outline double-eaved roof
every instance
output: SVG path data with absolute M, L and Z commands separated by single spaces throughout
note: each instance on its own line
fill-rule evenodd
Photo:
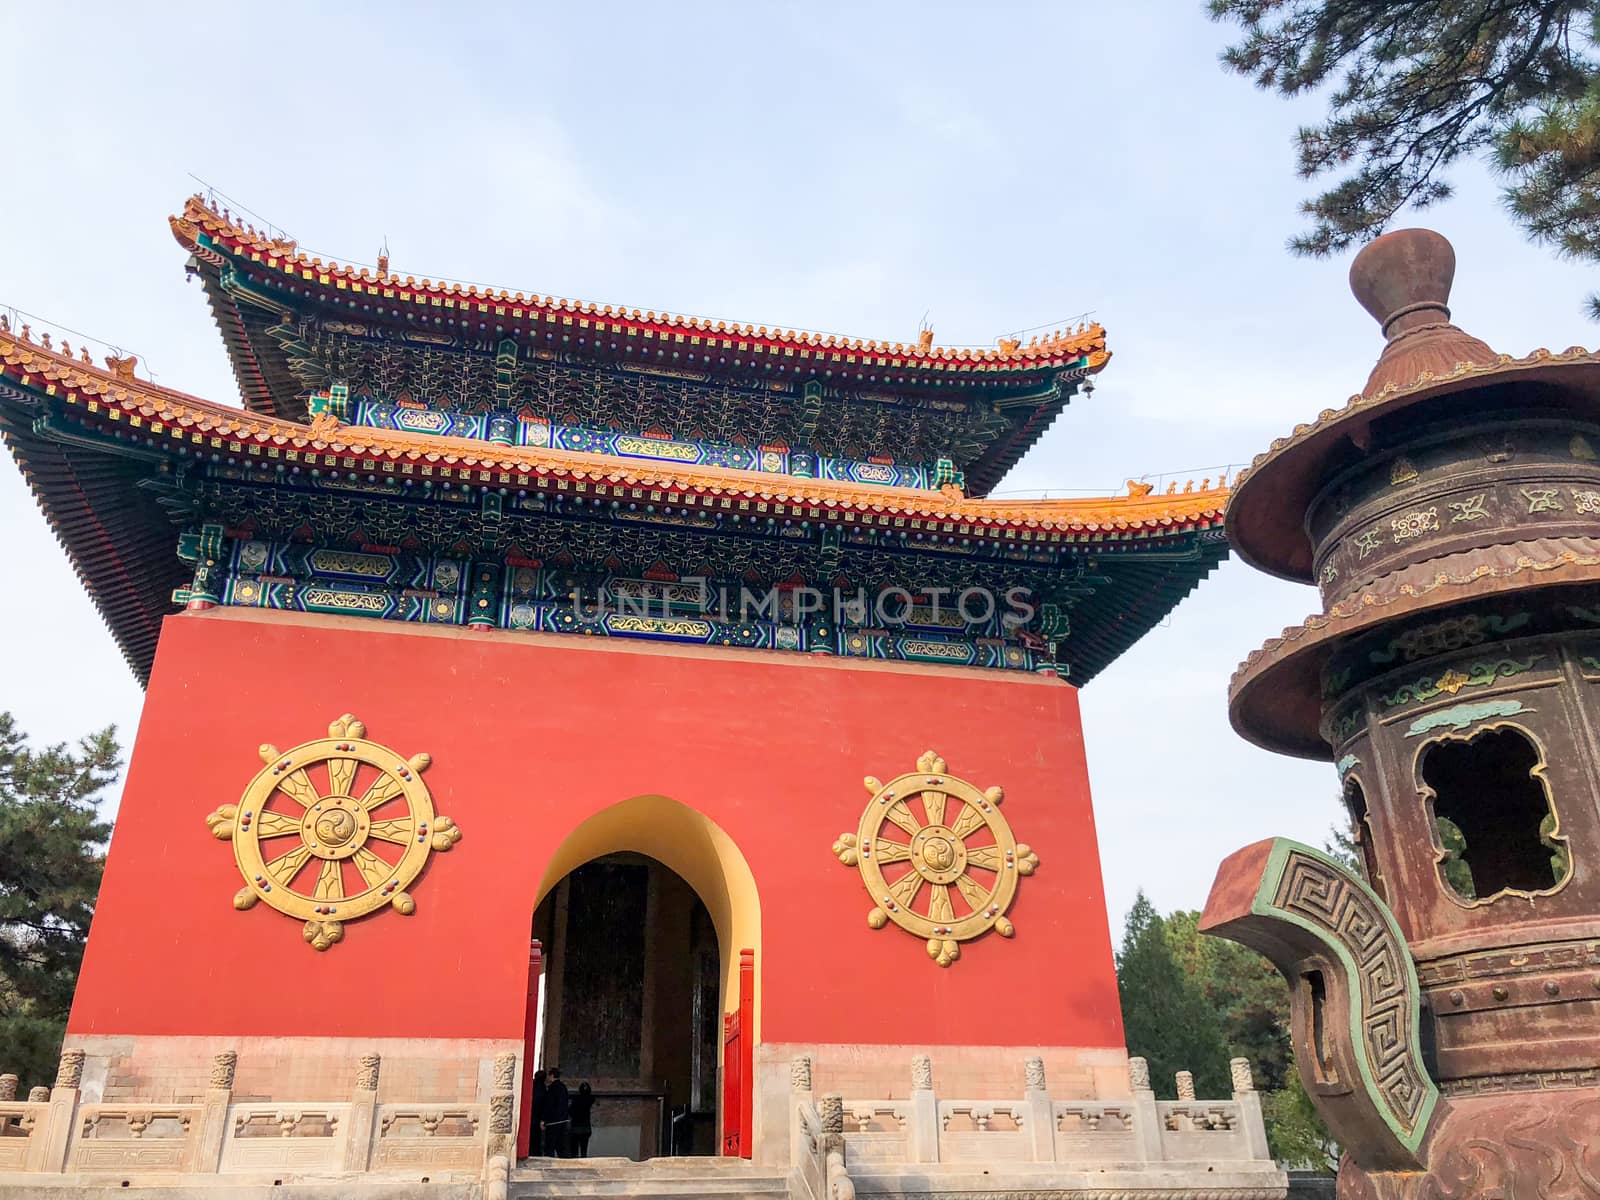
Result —
M 1128 495 L 1066 500 L 986 500 L 953 483 L 935 489 L 636 458 L 344 423 L 328 411 L 306 419 L 305 362 L 291 370 L 281 326 L 302 310 L 289 308 L 264 325 L 259 296 L 276 293 L 312 307 L 357 302 L 364 313 L 417 330 L 493 323 L 492 339 L 514 325 L 531 361 L 546 361 L 537 339 L 607 328 L 607 355 L 653 360 L 667 353 L 730 360 L 729 372 L 864 378 L 889 403 L 923 406 L 944 381 L 1002 381 L 1098 370 L 1107 358 L 1099 327 L 1033 344 L 1004 343 L 997 351 L 940 350 L 773 331 L 411 281 L 309 260 L 290 244 L 265 239 L 193 199 L 172 223 L 181 241 L 209 263 L 202 271 L 242 381 L 244 408 L 205 400 L 137 378 L 133 359 L 109 358 L 104 366 L 0 319 L 0 435 L 23 470 L 47 518 L 137 677 L 147 679 L 163 618 L 193 571 L 176 557 L 177 532 L 203 518 L 197 480 L 241 473 L 282 480 L 307 494 L 393 493 L 399 485 L 490 490 L 662 512 L 681 527 L 684 517 L 738 514 L 844 533 L 847 544 L 894 545 L 917 555 L 1016 563 L 1075 579 L 1069 651 L 1075 682 L 1093 676 L 1157 622 L 1226 554 L 1221 531 L 1228 489 L 1221 484 L 1165 494 L 1133 484 Z

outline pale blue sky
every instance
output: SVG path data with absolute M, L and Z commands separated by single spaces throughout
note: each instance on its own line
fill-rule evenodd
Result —
M 941 343 L 991 343 L 997 335 L 1090 312 L 1106 325 L 1115 356 L 1091 398 L 1078 400 L 1001 488 L 1115 490 L 1130 476 L 1246 462 L 1277 436 L 1359 389 L 1381 344 L 1345 288 L 1346 261 L 1293 260 L 1282 249 L 1307 186 L 1293 177 L 1292 128 L 1318 109 L 1268 97 L 1216 66 L 1227 32 L 1204 19 L 1201 0 L 1127 0 L 1090 4 L 227 5 L 69 4 L 0 6 L 9 179 L 0 193 L 0 301 L 138 352 L 161 383 L 223 401 L 237 398 L 220 339 L 164 223 L 200 176 L 325 256 L 370 263 L 386 234 L 395 270 L 697 314 L 909 341 L 926 313 Z M 1218 860 L 1241 844 L 1278 833 L 1320 842 L 1335 813 L 1333 769 L 1276 758 L 1237 740 L 1225 721 L 1226 678 L 1247 651 L 1315 607 L 1312 589 L 1275 583 L 1232 561 L 1082 695 L 1105 876 L 1114 923 L 1142 884 L 1161 908 L 1202 904 Z M 0 469 L 0 526 L 8 585 L 0 591 L 0 702 L 41 738 L 66 738 L 111 721 L 132 735 L 142 698 L 10 464 Z M 1457 244 L 1456 318 L 1501 351 L 1600 342 L 1580 307 L 1594 273 L 1526 245 L 1501 216 L 1492 182 L 1469 169 L 1457 200 L 1423 217 Z

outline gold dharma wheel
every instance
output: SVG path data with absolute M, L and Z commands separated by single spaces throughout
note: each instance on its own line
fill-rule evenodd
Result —
M 206 819 L 216 837 L 232 840 L 236 862 L 247 884 L 234 898 L 235 908 L 246 909 L 261 900 L 284 914 L 306 920 L 305 940 L 320 951 L 342 940 L 344 922 L 363 917 L 387 905 L 408 916 L 416 907 L 406 890 L 421 873 L 431 852 L 448 850 L 461 836 L 451 819 L 436 815 L 430 793 L 420 777 L 431 761 L 425 753 L 406 758 L 366 737 L 364 724 L 347 714 L 330 725 L 328 738 L 305 743 L 283 753 L 268 743 L 259 748 L 265 766 L 250 782 L 237 805 L 224 805 Z
M 1015 898 L 1020 878 L 1036 870 L 1038 859 L 1027 845 L 1018 843 L 999 809 L 1005 793 L 998 786 L 982 790 L 964 780 L 947 775 L 945 761 L 930 751 L 918 758 L 918 770 L 882 783 L 869 776 L 864 782 L 872 795 L 855 835 L 845 834 L 833 845 L 834 853 L 847 865 L 857 866 L 875 906 L 868 913 L 868 924 L 876 930 L 891 922 L 927 940 L 928 954 L 943 967 L 960 957 L 960 943 L 993 930 L 1008 938 L 1016 931 L 1005 915 Z

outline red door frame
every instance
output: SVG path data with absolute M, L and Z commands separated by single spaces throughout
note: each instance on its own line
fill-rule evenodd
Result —
M 542 973 L 542 947 L 539 939 L 530 941 L 524 1031 L 524 1049 L 520 1111 L 517 1138 L 517 1158 L 526 1158 L 530 1155 L 531 1141 L 532 1095 L 539 1034 L 538 1023 L 539 986 Z
M 739 962 L 737 1008 L 724 1017 L 723 1080 L 723 1155 L 747 1158 L 753 1157 L 753 1058 L 754 1040 L 754 950 L 742 949 Z

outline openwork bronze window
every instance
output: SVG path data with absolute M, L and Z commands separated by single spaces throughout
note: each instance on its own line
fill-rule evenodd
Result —
M 1368 803 L 1362 786 L 1358 779 L 1352 778 L 1345 785 L 1344 800 L 1359 851 L 1362 868 L 1368 883 L 1382 900 L 1389 903 L 1384 878 L 1376 855 L 1374 834 L 1371 827 Z
M 1557 836 L 1558 820 L 1544 777 L 1544 759 L 1538 744 L 1519 728 L 1504 726 L 1481 731 L 1466 739 L 1445 738 L 1424 747 L 1419 764 L 1421 781 L 1431 802 L 1441 879 L 1460 900 L 1483 903 L 1505 893 L 1530 894 L 1554 889 L 1570 874 L 1570 855 L 1565 838 Z

